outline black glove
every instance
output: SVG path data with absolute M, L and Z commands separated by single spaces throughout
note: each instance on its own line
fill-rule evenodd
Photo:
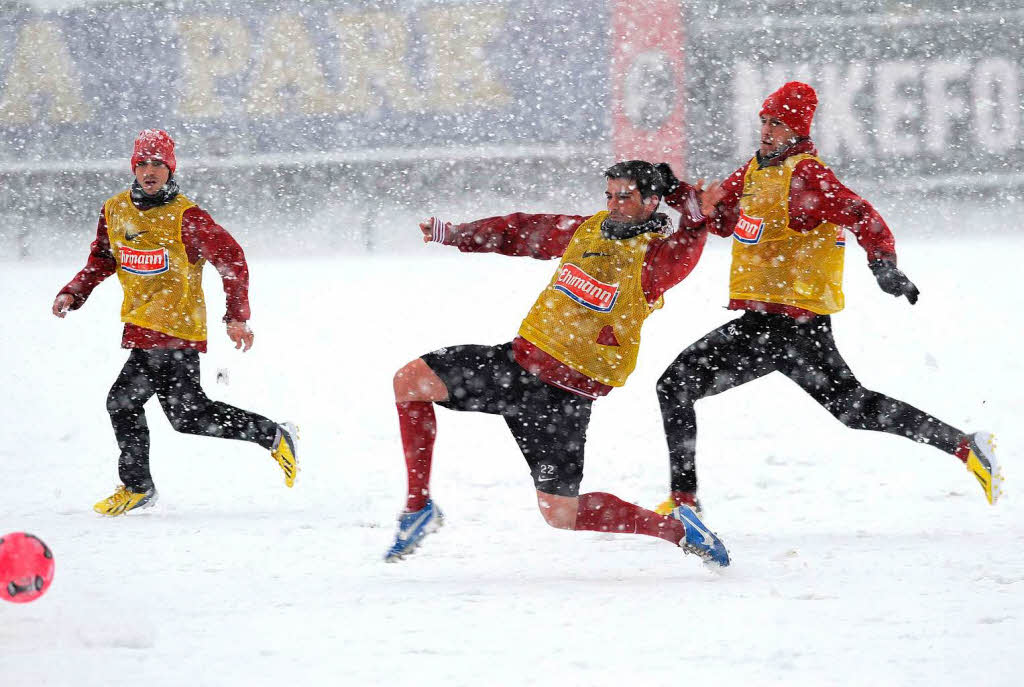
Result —
M 662 195 L 669 195 L 678 189 L 681 183 L 679 179 L 676 177 L 668 163 L 662 162 L 655 165 L 655 169 L 659 172 L 664 182 L 664 186 Z
M 918 300 L 919 290 L 893 262 L 885 259 L 877 259 L 869 262 L 869 266 L 872 271 L 881 290 L 898 298 L 905 295 L 911 304 L 915 304 Z

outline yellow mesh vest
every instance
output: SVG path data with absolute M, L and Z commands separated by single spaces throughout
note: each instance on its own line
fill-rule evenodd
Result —
M 818 159 L 811 155 L 803 154 L 790 157 L 780 165 L 759 169 L 755 160 L 747 168 L 740 204 L 741 213 L 733 235 L 732 265 L 730 281 L 730 297 L 734 299 L 759 301 L 794 306 L 819 314 L 828 314 L 840 311 L 845 306 L 842 288 L 844 259 L 844 229 L 826 221 L 811 231 L 802 233 L 789 229 L 789 210 L 788 203 L 791 179 L 796 165 L 806 159 Z
M 122 321 L 185 340 L 202 341 L 207 337 L 205 303 L 201 284 L 204 259 L 190 265 L 181 235 L 182 215 L 195 204 L 181 194 L 168 204 L 143 211 L 138 210 L 131 201 L 129 190 L 107 200 L 104 206 L 109 241 L 117 264 L 117 274 L 124 292 L 121 314 Z
M 612 386 L 622 386 L 636 365 L 642 324 L 651 312 L 664 304 L 661 297 L 653 306 L 647 303 L 641 284 L 642 267 L 649 243 L 666 235 L 659 233 L 646 233 L 631 239 L 613 240 L 602 238 L 600 227 L 608 212 L 599 212 L 581 225 L 574 234 L 550 283 L 540 295 L 521 325 L 518 334 L 570 367 L 597 381 Z M 596 342 L 608 326 L 619 345 L 603 345 Z

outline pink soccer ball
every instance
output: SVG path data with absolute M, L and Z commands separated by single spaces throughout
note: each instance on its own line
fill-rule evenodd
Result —
M 17 532 L 4 535 L 0 540 L 0 598 L 15 603 L 25 603 L 35 600 L 44 594 L 49 587 L 53 577 L 55 568 L 53 553 L 40 539 L 28 533 Z

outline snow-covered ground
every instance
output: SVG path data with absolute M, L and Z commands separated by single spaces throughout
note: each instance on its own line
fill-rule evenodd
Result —
M 852 240 L 847 261 L 848 310 L 835 318 L 838 345 L 865 384 L 911 402 L 964 429 L 991 429 L 999 436 L 1008 493 L 993 509 L 958 460 L 899 438 L 845 429 L 779 374 L 700 403 L 699 457 L 707 521 L 728 544 L 735 564 L 720 576 L 659 539 L 551 530 L 540 519 L 527 469 L 499 418 L 440 410 L 433 490 L 449 521 L 414 557 L 396 566 L 382 563 L 406 484 L 390 387 L 393 370 L 422 353 L 446 344 L 507 341 L 556 264 L 428 247 L 394 255 L 299 260 L 252 257 L 253 351 L 237 353 L 216 324 L 203 370 L 209 395 L 302 426 L 299 482 L 289 491 L 270 456 L 251 445 L 174 434 L 154 401 L 149 409 L 159 506 L 128 518 L 102 519 L 89 508 L 116 484 L 116 450 L 103 402 L 122 361 L 116 280 L 101 286 L 86 307 L 61 322 L 48 314 L 52 297 L 82 263 L 2 265 L 4 440 L 0 445 L 0 531 L 31 531 L 53 547 L 58 565 L 53 587 L 38 603 L 0 606 L 0 685 L 353 685 L 965 685 L 1018 686 L 1024 678 L 1024 521 L 1020 493 L 1024 365 L 1018 349 L 1024 330 L 1019 306 L 1021 238 L 963 227 L 971 241 L 914 237 L 900 242 L 901 265 L 923 291 L 917 307 L 879 292 Z M 595 405 L 583 486 L 653 507 L 667 491 L 667 460 L 654 391 L 656 376 L 685 345 L 724 321 L 729 242 L 715 239 L 693 277 L 672 292 L 647 327 L 640 365 L 627 386 Z M 211 323 L 223 312 L 215 273 L 207 271 Z M 214 382 L 218 368 L 229 370 L 227 385 Z

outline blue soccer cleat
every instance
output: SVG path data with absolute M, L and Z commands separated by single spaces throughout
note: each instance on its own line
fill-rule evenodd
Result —
M 685 530 L 685 537 L 678 543 L 681 548 L 702 558 L 706 564 L 710 566 L 727 567 L 730 563 L 728 552 L 720 539 L 706 527 L 691 507 L 682 505 L 672 509 L 671 516 L 683 523 Z
M 385 562 L 395 562 L 414 552 L 426 535 L 439 529 L 443 523 L 443 512 L 429 499 L 423 509 L 413 512 L 403 512 L 398 518 L 398 530 L 394 544 L 386 554 L 384 558 Z

